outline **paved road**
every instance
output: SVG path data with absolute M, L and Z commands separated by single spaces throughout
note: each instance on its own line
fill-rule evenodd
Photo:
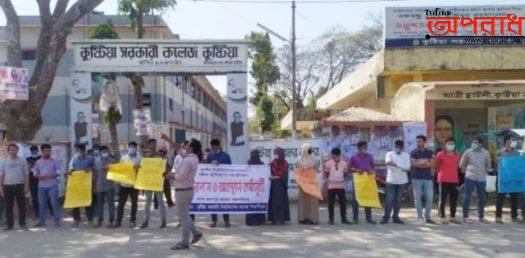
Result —
M 363 224 L 347 226 L 339 224 L 332 226 L 326 224 L 327 212 L 325 206 L 321 210 L 322 225 L 316 226 L 305 226 L 294 223 L 290 225 L 253 227 L 243 226 L 243 216 L 233 216 L 234 227 L 228 229 L 222 228 L 211 229 L 207 228 L 208 218 L 204 216 L 198 218 L 198 224 L 206 237 L 190 250 L 175 253 L 168 248 L 180 238 L 180 230 L 175 228 L 174 218 L 166 231 L 156 229 L 159 223 L 157 216 L 150 224 L 152 228 L 145 230 L 123 228 L 118 230 L 100 229 L 91 229 L 84 226 L 78 229 L 72 229 L 65 227 L 58 229 L 32 229 L 28 232 L 18 231 L 6 233 L 0 231 L 0 257 L 226 257 L 251 257 L 255 258 L 270 257 L 398 257 L 525 257 L 525 247 L 523 243 L 525 235 L 525 225 L 507 223 L 503 225 L 492 224 L 420 226 L 416 225 L 415 213 L 413 209 L 404 210 L 402 216 L 409 224 L 401 226 L 389 224 L 372 226 Z M 175 212 L 173 208 L 169 211 L 171 219 L 175 217 Z M 375 217 L 379 220 L 379 211 L 375 211 Z M 296 218 L 294 207 L 291 214 Z M 67 218 L 65 225 L 71 221 Z

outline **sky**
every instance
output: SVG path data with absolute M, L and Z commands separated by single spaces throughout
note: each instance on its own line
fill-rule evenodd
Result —
M 238 3 L 216 2 L 212 0 L 201 1 L 187 0 L 179 0 L 176 7 L 161 14 L 173 32 L 184 39 L 242 39 L 252 31 L 263 31 L 255 25 L 259 23 L 286 37 L 290 35 L 291 27 L 291 3 Z M 305 45 L 330 28 L 336 26 L 340 26 L 353 31 L 357 31 L 370 22 L 370 15 L 382 15 L 384 7 L 397 6 L 423 6 L 436 7 L 436 0 L 394 0 L 390 1 L 362 0 L 346 3 L 300 3 L 308 0 L 297 0 L 297 11 L 296 24 L 297 44 Z M 496 5 L 525 4 L 525 0 L 439 0 L 441 6 L 468 5 Z M 38 15 L 36 0 L 12 0 L 19 15 Z M 118 0 L 106 0 L 95 9 L 108 14 L 116 14 Z M 224 76 L 213 76 L 209 78 L 212 83 L 221 93 L 226 94 L 226 81 Z M 277 48 L 286 44 L 272 36 L 272 41 Z M 5 16 L 0 11 L 0 24 L 5 24 Z M 249 86 L 254 84 L 253 79 L 249 78 Z M 57 1 L 52 0 L 52 6 Z

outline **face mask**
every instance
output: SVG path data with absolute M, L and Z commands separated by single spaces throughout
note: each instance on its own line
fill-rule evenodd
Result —
M 403 151 L 399 148 L 396 148 L 395 151 L 398 155 L 399 154 Z
M 477 148 L 478 150 L 479 145 L 476 143 L 472 143 L 471 146 L 471 148 L 476 150 Z
M 94 150 L 94 155 L 96 156 L 100 156 L 100 150 Z
M 449 151 L 454 151 L 455 147 L 455 145 L 453 144 L 447 144 L 446 146 L 446 150 Z
M 132 154 L 132 155 L 136 153 L 137 150 L 134 148 L 129 148 L 128 150 L 128 154 Z
M 516 148 L 517 146 L 517 141 L 513 141 L 510 143 L 510 147 L 512 148 Z
M 103 153 L 101 154 L 103 158 L 108 158 L 109 157 L 109 153 Z
M 182 149 L 180 152 L 180 155 L 186 155 L 187 153 L 186 149 Z

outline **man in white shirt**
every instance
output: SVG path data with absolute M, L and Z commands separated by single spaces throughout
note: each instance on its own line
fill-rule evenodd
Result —
M 405 224 L 399 217 L 400 208 L 401 208 L 402 195 L 405 189 L 405 186 L 408 182 L 408 177 L 407 173 L 410 169 L 411 166 L 410 155 L 404 151 L 404 142 L 401 140 L 395 140 L 395 151 L 391 151 L 387 153 L 385 162 L 387 166 L 387 197 L 385 203 L 385 213 L 383 219 L 380 224 L 388 224 L 393 209 L 393 223 L 398 224 Z

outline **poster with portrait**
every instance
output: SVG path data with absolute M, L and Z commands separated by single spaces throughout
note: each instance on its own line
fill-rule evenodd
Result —
M 463 108 L 461 109 L 436 109 L 435 113 L 434 134 L 435 139 L 434 146 L 435 150 L 439 150 L 444 145 L 447 138 L 452 137 L 456 140 L 456 150 L 462 152 L 468 148 L 470 141 L 476 137 L 486 135 L 488 129 L 487 126 L 487 109 L 481 108 Z
M 417 142 L 416 137 L 419 135 L 427 135 L 427 126 L 425 122 L 407 122 L 403 124 L 404 138 L 405 152 L 409 153 L 417 147 Z
M 28 70 L 24 68 L 10 67 L 5 67 L 1 66 L 0 69 L 0 99 L 7 100 L 29 100 L 29 86 L 28 88 L 29 80 L 29 74 Z
M 151 112 L 149 108 L 148 107 L 144 107 L 139 109 L 134 109 L 133 113 L 134 119 L 134 127 L 136 136 L 145 136 L 143 135 L 151 136 L 153 133 L 153 126 L 151 116 Z
M 249 156 L 248 135 L 248 115 L 247 90 L 247 75 L 244 73 L 227 74 L 227 91 L 228 95 L 227 104 L 227 151 L 230 152 L 233 164 L 244 164 Z
M 92 139 L 92 124 L 91 81 L 91 73 L 71 73 L 71 83 L 69 88 L 70 106 L 71 139 L 72 148 L 74 149 L 75 144 L 85 144 L 87 149 L 91 149 Z

